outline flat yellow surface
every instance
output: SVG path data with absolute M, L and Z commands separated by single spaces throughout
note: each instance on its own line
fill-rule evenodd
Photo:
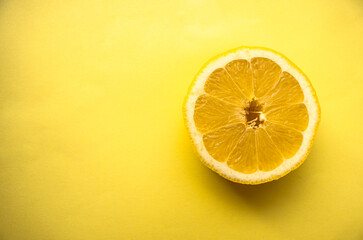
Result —
M 46 240 L 191 239 L 277 239 L 281 240 L 330 239 L 363 239 L 363 138 L 362 108 L 363 100 L 363 2 L 359 0 L 251 1 L 103 1 L 99 0 L 69 1 L 21 1 L 1 0 L 0 6 L 0 240 Z M 313 149 L 307 160 L 300 168 L 278 181 L 257 186 L 245 186 L 226 181 L 202 165 L 193 152 L 182 119 L 182 103 L 190 83 L 200 67 L 214 55 L 242 45 L 269 47 L 286 55 L 309 76 L 318 94 L 322 109 L 322 121 Z

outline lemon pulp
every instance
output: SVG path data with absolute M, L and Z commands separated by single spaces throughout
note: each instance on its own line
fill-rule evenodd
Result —
M 231 61 L 222 68 L 215 69 L 209 76 L 204 87 L 205 93 L 199 96 L 195 104 L 194 120 L 197 130 L 203 134 L 203 142 L 207 151 L 216 161 L 225 162 L 230 168 L 243 173 L 252 173 L 258 171 L 271 171 L 280 165 L 284 160 L 293 156 L 301 146 L 303 138 L 302 132 L 306 129 L 309 119 L 307 108 L 303 102 L 304 96 L 298 81 L 290 74 L 281 70 L 280 66 L 270 59 L 259 57 L 255 57 L 250 60 L 240 59 Z

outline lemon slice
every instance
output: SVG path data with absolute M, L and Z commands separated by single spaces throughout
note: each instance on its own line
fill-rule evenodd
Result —
M 232 181 L 247 184 L 259 184 L 277 179 L 285 175 L 302 164 L 310 151 L 320 119 L 320 108 L 315 91 L 305 74 L 284 56 L 270 49 L 253 47 L 241 47 L 217 56 L 208 62 L 197 74 L 186 97 L 184 107 L 184 117 L 190 136 L 203 163 L 222 176 Z

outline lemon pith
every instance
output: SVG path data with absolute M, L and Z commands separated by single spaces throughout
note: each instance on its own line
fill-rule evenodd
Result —
M 306 158 L 311 148 L 320 119 L 320 107 L 314 90 L 306 75 L 284 56 L 270 49 L 253 47 L 242 47 L 227 52 L 212 59 L 199 71 L 191 85 L 184 102 L 184 116 L 186 125 L 197 152 L 203 163 L 222 176 L 234 182 L 250 184 L 257 184 L 278 179 L 299 166 Z

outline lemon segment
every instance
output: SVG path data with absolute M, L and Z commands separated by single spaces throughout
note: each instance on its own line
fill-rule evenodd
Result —
M 250 62 L 246 60 L 238 59 L 240 60 L 235 60 L 228 63 L 225 67 L 225 68 L 238 87 L 241 92 L 242 92 L 245 99 L 249 99 L 252 98 L 253 94 L 252 70 L 250 64 Z
M 263 171 L 269 171 L 273 170 L 279 166 L 283 161 L 283 158 L 281 154 L 267 133 L 264 128 L 258 128 L 256 131 L 256 138 L 257 142 L 256 146 L 257 150 L 258 165 L 260 170 Z
M 258 170 L 257 154 L 256 143 L 256 135 L 255 131 L 250 128 L 248 128 L 245 132 L 240 140 L 232 152 L 227 161 L 227 165 L 232 169 L 236 170 L 236 171 L 248 174 L 248 173 L 252 173 Z
M 260 98 L 258 97 L 262 97 L 272 89 L 275 85 L 278 80 L 281 73 L 281 67 L 270 59 L 259 57 L 251 59 L 251 62 L 253 74 L 254 92 L 255 97 Z
M 283 72 L 280 77 L 280 79 L 276 85 L 269 94 L 261 98 L 260 97 L 260 101 L 265 102 L 267 107 L 267 105 L 276 105 L 298 103 L 303 102 L 304 98 L 304 95 L 302 90 L 299 84 L 295 78 L 290 74 L 287 72 Z
M 282 154 L 286 159 L 293 157 L 299 149 L 302 143 L 303 139 L 303 134 L 300 132 L 294 129 L 284 126 L 285 125 L 276 124 L 266 121 L 265 125 L 265 129 L 271 138 L 274 143 L 278 148 Z
M 202 133 L 205 133 L 228 124 L 239 123 L 244 123 L 244 117 L 241 113 L 243 108 L 237 106 L 221 100 L 206 94 L 199 97 L 195 104 L 195 108 L 194 121 L 198 130 Z
M 282 124 L 282 125 L 296 129 L 300 131 L 304 131 L 307 127 L 309 122 L 309 116 L 308 111 L 305 104 L 303 103 L 296 103 L 298 104 L 286 105 L 280 105 L 267 108 L 266 111 L 265 115 L 268 121 L 270 121 L 274 123 Z
M 206 83 L 204 88 L 206 93 L 217 98 L 233 104 L 240 105 L 243 98 L 244 99 L 245 98 L 232 78 L 224 68 L 219 68 L 214 71 L 209 77 Z
M 243 134 L 246 128 L 243 123 L 238 123 L 236 124 L 228 125 L 220 128 L 216 130 L 203 135 L 203 141 L 206 148 L 209 153 L 213 156 L 215 160 L 222 162 L 226 161 L 229 155 L 235 148 L 239 140 Z

